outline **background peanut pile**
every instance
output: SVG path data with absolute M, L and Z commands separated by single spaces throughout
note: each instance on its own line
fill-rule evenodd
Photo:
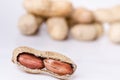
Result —
M 69 0 L 34 0 L 28 1 L 30 0 L 24 0 L 23 5 L 25 9 L 27 12 L 26 14 L 20 17 L 18 24 L 20 30 L 22 34 L 27 35 L 32 35 L 36 33 L 37 33 L 38 30 L 43 22 L 45 22 L 47 25 L 47 30 L 49 35 L 52 39 L 59 40 L 64 40 L 68 37 L 68 33 L 69 34 L 75 39 L 82 41 L 90 41 L 95 40 L 102 36 L 102 35 L 104 32 L 104 28 L 103 24 L 105 23 L 109 23 L 110 25 L 109 34 L 109 38 L 112 42 L 116 43 L 120 43 L 120 14 L 119 16 L 120 10 L 120 6 L 118 5 L 108 9 L 98 9 L 94 11 L 92 11 L 82 7 L 74 8 L 72 4 Z

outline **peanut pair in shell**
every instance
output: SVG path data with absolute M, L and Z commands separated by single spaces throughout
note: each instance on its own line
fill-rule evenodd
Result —
M 26 47 L 18 47 L 20 48 L 16 48 L 13 52 L 13 55 L 12 60 L 14 63 L 18 65 L 18 67 L 24 71 L 28 72 L 29 73 L 37 74 L 41 73 L 45 73 L 60 79 L 68 79 L 68 77 L 69 77 L 75 72 L 76 68 L 76 66 L 71 59 L 61 54 L 55 52 L 43 51 L 39 51 L 32 48 Z

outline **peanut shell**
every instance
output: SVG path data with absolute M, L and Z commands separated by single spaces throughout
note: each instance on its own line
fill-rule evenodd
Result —
M 12 60 L 14 63 L 18 65 L 18 67 L 24 71 L 28 72 L 29 73 L 35 73 L 33 74 L 38 73 L 36 74 L 41 73 L 45 73 L 60 79 L 66 79 L 72 75 L 73 73 L 72 74 L 60 75 L 54 73 L 44 68 L 42 69 L 31 69 L 24 66 L 19 63 L 17 59 L 19 55 L 25 52 L 26 53 L 28 53 L 34 55 L 38 57 L 40 57 L 48 59 L 52 59 L 64 62 L 72 65 L 74 73 L 76 69 L 76 66 L 71 59 L 61 54 L 56 52 L 44 51 L 39 51 L 32 48 L 26 47 L 24 47 L 26 46 L 17 48 L 13 51 L 13 55 Z

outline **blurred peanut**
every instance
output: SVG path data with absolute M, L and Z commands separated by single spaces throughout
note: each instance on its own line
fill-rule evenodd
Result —
M 112 22 L 112 15 L 111 10 L 107 9 L 98 9 L 94 11 L 95 20 L 102 23 L 108 22 Z
M 49 18 L 46 23 L 47 23 L 47 30 L 49 34 L 53 39 L 58 40 L 63 40 L 67 38 L 68 34 L 68 29 L 69 31 L 66 19 L 61 17 L 51 17 L 53 18 Z
M 120 21 L 120 14 L 119 16 L 120 10 L 120 6 L 118 5 L 111 8 L 107 9 L 98 9 L 94 11 L 95 20 L 101 22 L 102 23 L 106 23 L 106 22 L 110 23 L 118 21 Z
M 97 24 L 80 24 L 76 25 L 71 28 L 71 34 L 75 39 L 85 41 L 89 41 L 94 40 L 99 37 L 102 33 L 103 30 L 100 29 L 104 29 L 99 27 L 103 27 L 99 25 L 101 24 L 95 23 Z
M 73 12 L 71 16 L 74 21 L 78 23 L 84 23 L 84 24 L 88 23 L 92 23 L 94 21 L 94 17 L 92 11 L 89 10 L 85 8 L 76 8 Z
M 18 26 L 22 34 L 27 35 L 32 35 L 36 33 L 39 27 L 42 22 L 42 18 L 38 17 L 40 18 L 36 18 L 34 15 L 30 14 L 26 14 L 22 16 L 21 16 L 18 22 Z

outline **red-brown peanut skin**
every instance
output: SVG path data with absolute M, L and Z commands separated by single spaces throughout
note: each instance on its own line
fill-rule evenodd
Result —
M 41 59 L 33 55 L 29 54 L 20 54 L 18 58 L 19 63 L 24 66 L 31 69 L 40 69 L 44 68 L 44 65 Z
M 50 59 L 46 59 L 43 61 L 46 69 L 54 73 L 59 75 L 63 75 L 72 74 L 73 73 L 73 69 L 71 65 L 67 63 L 62 62 L 57 60 Z

